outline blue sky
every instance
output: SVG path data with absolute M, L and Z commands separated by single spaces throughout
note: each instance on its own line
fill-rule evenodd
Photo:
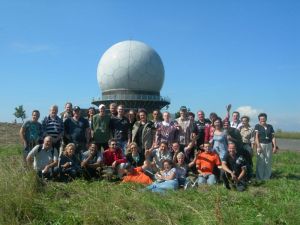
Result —
M 29 117 L 32 109 L 39 109 L 43 117 L 47 114 L 50 105 L 57 104 L 62 112 L 65 101 L 70 101 L 83 107 L 89 107 L 93 97 L 100 97 L 101 93 L 97 82 L 96 71 L 98 62 L 104 52 L 115 43 L 129 39 L 141 41 L 154 48 L 162 58 L 165 69 L 165 80 L 161 95 L 171 97 L 170 111 L 175 112 L 181 105 L 185 105 L 195 112 L 201 108 L 208 114 L 213 111 L 223 116 L 226 104 L 231 103 L 235 109 L 248 114 L 253 118 L 252 123 L 257 123 L 256 114 L 265 111 L 269 117 L 269 121 L 277 129 L 300 131 L 300 106 L 299 102 L 300 76 L 300 1 L 295 0 L 213 1 L 196 0 L 192 1 L 142 1 L 138 0 L 100 1 L 56 1 L 12 0 L 1 1 L 0 14 L 0 73 L 1 79 L 0 88 L 1 100 L 0 121 L 14 121 L 14 107 L 23 104 Z

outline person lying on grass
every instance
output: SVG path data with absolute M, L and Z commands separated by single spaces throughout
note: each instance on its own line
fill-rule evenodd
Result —
M 123 167 L 123 172 L 124 170 L 125 175 L 122 182 L 125 183 L 129 182 L 138 183 L 146 185 L 149 185 L 153 183 L 152 179 L 144 173 L 144 167 L 146 166 L 142 166 L 134 168 L 130 163 L 125 163 Z
M 156 173 L 156 178 L 157 180 L 152 184 L 146 187 L 146 190 L 151 190 L 149 191 L 163 193 L 167 190 L 174 190 L 178 188 L 178 181 L 176 177 L 176 169 L 173 165 L 173 161 L 167 159 L 163 161 L 163 170 L 159 171 L 161 172 Z

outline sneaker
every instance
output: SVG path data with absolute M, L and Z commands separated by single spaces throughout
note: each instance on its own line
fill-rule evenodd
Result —
M 184 185 L 184 190 L 190 189 L 192 187 L 192 183 L 193 182 L 189 181 Z

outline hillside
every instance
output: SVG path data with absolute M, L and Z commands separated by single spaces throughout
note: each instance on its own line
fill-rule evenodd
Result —
M 5 123 L 1 122 L 0 125 L 0 145 L 11 145 L 20 144 L 19 131 L 21 127 L 21 124 L 16 123 Z

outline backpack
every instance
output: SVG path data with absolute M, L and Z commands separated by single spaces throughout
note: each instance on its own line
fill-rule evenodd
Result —
M 53 161 L 54 155 L 54 149 L 52 146 L 51 153 L 51 157 Z M 39 153 L 42 149 L 43 145 L 39 145 L 38 152 L 36 153 Z

